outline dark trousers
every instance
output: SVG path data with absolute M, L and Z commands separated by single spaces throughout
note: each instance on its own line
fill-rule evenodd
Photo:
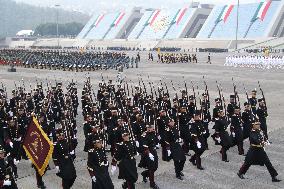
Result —
M 127 181 L 127 189 L 135 189 L 135 183 Z
M 201 168 L 202 167 L 201 164 L 201 157 L 202 153 L 200 154 L 201 153 L 196 153 L 191 157 L 190 161 L 196 163 L 197 168 Z
M 227 161 L 228 160 L 227 157 L 227 153 L 226 153 L 229 148 L 227 147 L 222 147 L 221 150 L 222 157 L 222 161 Z
M 146 170 L 144 171 L 140 174 L 146 177 L 149 177 L 150 185 L 150 186 L 154 186 L 155 185 L 155 181 L 154 172 L 156 171 L 152 170 Z
M 183 142 L 182 148 L 185 154 L 186 152 L 186 154 L 189 153 L 190 148 L 189 143 L 189 141 L 188 140 L 184 140 L 184 144 Z
M 244 154 L 243 143 L 244 142 L 241 142 L 237 144 L 238 148 L 239 155 L 243 155 Z
M 181 160 L 183 161 L 174 161 L 174 164 L 176 176 L 180 176 L 180 174 L 183 170 L 185 162 L 185 160 Z
M 36 176 L 37 186 L 43 186 L 44 184 L 43 179 L 42 181 L 42 176 L 40 175 L 36 169 L 35 168 L 36 172 Z
M 277 176 L 278 174 L 274 167 L 272 165 L 270 161 L 269 160 L 265 162 L 265 167 L 266 165 L 267 169 L 269 172 L 272 178 Z M 240 169 L 239 172 L 241 174 L 246 174 L 246 173 L 251 165 L 252 164 L 244 163 Z
M 74 183 L 76 178 L 72 178 L 74 179 L 62 179 L 62 185 L 63 189 L 70 189 Z

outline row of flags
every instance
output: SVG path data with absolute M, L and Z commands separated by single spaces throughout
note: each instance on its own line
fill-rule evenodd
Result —
M 252 19 L 251 18 L 251 22 L 254 22 L 259 19 L 262 21 L 263 21 L 267 13 L 272 2 L 271 0 L 267 0 L 269 1 L 260 2 L 258 6 Z M 218 18 L 216 19 L 216 23 L 220 23 L 218 22 L 222 21 L 226 22 L 231 13 L 235 6 L 233 5 L 225 5 L 222 9 L 220 13 L 219 14 Z
M 186 13 L 189 10 L 187 6 L 183 8 L 179 9 L 174 16 L 172 20 L 170 20 L 170 16 L 168 15 L 164 15 L 160 9 L 155 10 L 152 12 L 144 25 L 145 27 L 149 26 L 156 32 L 163 29 L 168 26 L 176 24 L 177 26 L 180 24 Z M 252 22 L 253 22 L 259 19 L 263 21 L 268 11 L 272 1 L 271 0 L 267 0 L 267 1 L 260 2 L 251 21 Z M 235 5 L 224 5 L 215 22 L 215 24 L 217 24 L 222 21 L 225 23 L 228 19 L 232 12 L 235 7 Z M 119 12 L 116 16 L 112 23 L 109 27 L 117 27 L 121 22 L 125 16 L 127 14 L 124 12 Z M 91 28 L 98 27 L 101 22 L 105 17 L 104 13 L 98 16 L 95 21 L 90 27 Z

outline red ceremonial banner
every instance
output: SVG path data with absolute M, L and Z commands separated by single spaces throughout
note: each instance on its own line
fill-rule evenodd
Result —
M 48 137 L 42 129 L 37 120 L 34 116 L 31 122 L 28 127 L 26 135 L 23 142 L 23 147 L 25 150 L 29 158 L 37 169 L 40 175 L 42 176 L 45 172 L 45 170 L 48 164 L 53 152 L 53 145 L 51 141 L 50 141 Z

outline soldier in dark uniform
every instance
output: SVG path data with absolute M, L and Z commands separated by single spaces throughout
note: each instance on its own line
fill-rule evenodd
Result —
M 255 116 L 256 114 L 257 106 L 256 108 L 257 104 L 257 100 L 256 96 L 257 92 L 258 91 L 254 90 L 251 92 L 251 98 L 249 98 L 249 103 L 251 106 L 252 112 Z
M 201 120 L 203 121 L 203 125 L 205 130 L 204 138 L 205 140 L 205 144 L 206 150 L 209 150 L 208 141 L 208 139 L 210 135 L 209 126 L 210 121 L 211 123 L 211 116 L 209 108 L 206 108 L 209 106 L 206 106 L 206 105 L 202 103 L 201 108 Z
M 17 117 L 9 117 L 7 121 L 8 124 L 7 131 L 6 141 L 7 151 L 10 155 L 8 157 L 8 162 L 9 166 L 11 166 L 13 173 L 15 176 L 16 179 L 18 177 L 17 170 L 17 164 L 19 163 L 20 157 L 21 141 L 23 136 L 17 122 L 16 123 Z
M 135 160 L 136 153 L 134 141 L 131 141 L 129 137 L 129 132 L 126 130 L 122 132 L 122 137 L 123 141 L 117 145 L 117 146 L 112 163 L 113 166 L 116 166 L 117 162 L 119 162 L 118 166 L 119 168 L 119 174 L 118 178 L 124 180 L 127 181 L 123 183 L 122 188 L 125 189 L 135 189 L 135 184 L 138 178 L 138 176 L 136 164 L 136 158 Z
M 190 162 L 194 165 L 196 165 L 199 170 L 203 170 L 204 169 L 201 164 L 201 156 L 206 149 L 205 137 L 206 131 L 204 127 L 203 122 L 200 117 L 201 113 L 199 110 L 196 110 L 194 115 L 194 119 L 191 124 L 190 134 L 191 136 L 191 141 L 190 148 L 196 153 L 190 158 Z
M 74 165 L 72 154 L 70 154 L 70 149 L 65 137 L 63 130 L 60 128 L 56 130 L 57 141 L 54 145 L 53 160 L 56 167 L 57 172 L 56 175 L 60 177 L 62 180 L 62 185 L 63 189 L 70 189 L 75 181 L 76 177 L 76 171 Z
M 107 159 L 107 156 L 103 147 L 102 142 L 98 135 L 94 137 L 92 142 L 93 146 L 89 150 L 88 155 L 87 168 L 91 177 L 92 181 L 92 189 L 113 189 L 114 187 L 108 171 L 109 163 Z
M 13 177 L 12 171 L 10 169 L 12 168 L 10 168 L 5 160 L 5 152 L 3 147 L 1 145 L 0 148 L 0 189 L 18 189 L 17 185 Z
M 187 153 L 188 155 L 190 148 L 189 150 L 190 136 L 190 120 L 191 118 L 188 113 L 186 107 L 182 106 L 180 110 L 180 113 L 178 113 L 178 121 L 179 127 L 180 135 L 183 140 L 183 144 L 182 147 L 186 155 Z
M 238 146 L 238 149 L 239 155 L 244 155 L 243 142 L 243 130 L 241 117 L 240 112 L 240 108 L 237 106 L 235 106 L 234 114 L 231 117 L 231 124 L 230 128 L 231 132 L 231 135 L 233 139 L 233 143 Z
M 175 168 L 176 178 L 183 180 L 183 178 L 184 174 L 182 173 L 186 159 L 185 153 L 184 152 L 180 144 L 181 142 L 181 138 L 180 138 L 178 129 L 176 127 L 175 123 L 173 119 L 170 119 L 167 125 L 167 128 L 165 132 L 165 140 L 167 152 L 167 156 L 171 159 L 173 159 Z
M 166 114 L 165 110 L 160 110 L 160 115 L 157 119 L 158 135 L 158 137 L 160 141 L 162 149 L 162 160 L 165 161 L 169 161 L 169 159 L 167 155 L 167 151 L 165 142 L 164 141 L 165 137 L 164 139 L 165 132 L 167 125 L 167 124 L 169 117 L 166 116 Z
M 86 120 L 83 126 L 84 133 L 85 139 L 84 151 L 87 152 L 88 152 L 89 144 L 88 137 L 92 134 L 93 130 L 93 124 L 92 126 L 93 120 L 93 118 L 89 115 L 87 115 L 86 118 Z
M 154 174 L 157 169 L 158 169 L 158 155 L 156 149 L 157 144 L 158 146 L 159 141 L 156 135 L 154 126 L 152 125 L 147 125 L 147 130 L 142 136 L 143 151 L 141 155 L 141 161 L 139 165 L 139 167 L 145 168 L 146 170 L 141 173 L 142 176 L 145 183 L 147 182 L 147 178 L 149 178 L 150 184 L 150 188 L 157 189 L 159 189 L 154 180 Z
M 214 126 L 215 130 L 215 134 L 212 136 L 217 145 L 221 145 L 222 147 L 220 151 L 220 152 L 222 156 L 222 161 L 229 162 L 227 156 L 227 151 L 232 145 L 232 141 L 227 131 L 228 126 L 229 124 L 227 120 L 226 121 L 225 113 L 222 111 L 224 110 L 219 110 L 218 113 L 218 118 L 215 118 L 215 124 Z
M 242 117 L 243 127 L 243 136 L 244 140 L 248 138 L 250 134 L 250 132 L 252 128 L 252 124 L 254 117 L 252 113 L 250 104 L 247 102 L 244 103 L 245 108 L 242 114 L 242 115 L 241 119 Z
M 242 179 L 244 179 L 244 176 L 252 164 L 253 165 L 261 165 L 261 166 L 265 165 L 267 168 L 272 178 L 272 182 L 278 182 L 282 181 L 277 178 L 278 173 L 272 165 L 264 149 L 264 148 L 266 144 L 267 143 L 265 138 L 262 133 L 260 126 L 261 122 L 254 122 L 253 125 L 252 131 L 251 131 L 249 139 L 250 139 L 250 147 L 247 153 L 244 163 L 240 169 L 238 173 L 238 176 Z
M 145 132 L 146 128 L 145 123 L 143 119 L 142 114 L 137 114 L 136 117 L 136 122 L 135 120 L 132 124 L 132 129 L 134 136 L 136 144 L 137 149 L 139 150 L 137 150 L 140 154 L 142 150 L 142 138 L 141 138 L 143 133 Z
M 232 116 L 235 112 L 236 103 L 235 100 L 235 95 L 230 95 L 230 102 L 227 107 L 227 115 L 230 119 Z
M 266 119 L 268 116 L 267 109 L 264 99 L 260 98 L 262 99 L 258 99 L 259 107 L 257 108 L 256 115 L 258 116 L 259 120 L 260 124 L 261 123 L 260 127 L 263 132 L 266 139 L 267 141 L 268 139 L 267 126 Z
M 219 116 L 218 117 L 219 110 L 223 110 L 223 106 L 221 104 L 221 99 L 220 98 L 216 98 L 215 101 L 215 107 L 213 108 L 212 121 L 215 122 L 216 117 L 218 120 Z

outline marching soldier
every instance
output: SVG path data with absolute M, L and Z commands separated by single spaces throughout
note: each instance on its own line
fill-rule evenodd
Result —
M 188 155 L 190 148 L 189 149 L 190 138 L 190 119 L 191 119 L 186 109 L 187 108 L 183 106 L 180 110 L 180 113 L 178 113 L 178 119 L 180 135 L 183 140 L 183 144 L 182 147 L 186 155 L 187 153 Z
M 191 123 L 191 127 L 190 131 L 191 137 L 191 146 L 190 144 L 191 149 L 196 153 L 190 158 L 190 162 L 194 165 L 200 170 L 202 170 L 204 169 L 201 164 L 201 156 L 206 149 L 205 137 L 206 131 L 203 125 L 203 122 L 200 117 L 201 113 L 199 110 L 196 110 L 195 112 L 193 121 Z
M 242 122 L 240 114 L 240 108 L 237 106 L 235 106 L 234 114 L 232 115 L 231 120 L 231 127 L 230 125 L 231 134 L 233 138 L 233 143 L 238 146 L 238 149 L 239 155 L 244 155 L 243 142 L 243 131 Z
M 268 139 L 267 127 L 266 118 L 268 117 L 267 108 L 265 102 L 266 101 L 262 98 L 260 99 L 258 99 L 258 101 L 259 105 L 257 109 L 256 114 L 258 116 L 259 120 L 260 124 L 261 123 L 260 127 L 263 132 L 266 139 L 267 141 Z
M 3 147 L 1 145 L 0 148 L 0 189 L 18 189 L 17 185 L 13 177 L 12 170 L 11 172 L 11 167 L 9 167 L 5 159 L 5 152 Z
M 222 148 L 221 148 L 220 152 L 222 156 L 222 161 L 229 162 L 228 158 L 227 157 L 227 151 L 232 145 L 232 141 L 227 131 L 228 125 L 228 121 L 226 120 L 225 113 L 222 111 L 224 110 L 219 110 L 218 113 L 218 118 L 215 118 L 215 122 L 214 129 L 215 127 L 215 132 L 212 136 L 217 145 L 221 145 Z
M 248 138 L 250 134 L 250 132 L 252 128 L 252 124 L 254 117 L 254 115 L 252 113 L 250 104 L 247 102 L 244 103 L 245 108 L 242 114 L 242 115 L 241 119 L 242 117 L 243 129 L 243 136 L 244 140 Z
M 136 164 L 136 158 L 135 160 L 136 153 L 134 141 L 131 141 L 129 137 L 129 132 L 126 130 L 124 130 L 121 135 L 123 140 L 122 142 L 118 143 L 114 156 L 112 163 L 112 170 L 113 174 L 115 172 L 117 163 L 118 163 L 119 170 L 119 174 L 118 178 L 121 179 L 127 181 L 123 183 L 122 188 L 125 189 L 135 189 L 135 184 L 138 178 L 138 176 Z
M 155 182 L 154 175 L 155 172 L 158 168 L 158 155 L 156 149 L 157 144 L 158 146 L 159 141 L 156 135 L 154 126 L 152 125 L 147 125 L 147 131 L 142 135 L 143 147 L 143 151 L 141 155 L 141 162 L 139 163 L 139 167 L 147 169 L 141 173 L 141 174 L 143 178 L 143 182 L 147 183 L 147 178 L 149 178 L 150 184 L 150 188 L 157 189 L 159 189 Z
M 257 106 L 256 108 L 257 104 L 257 100 L 256 96 L 257 92 L 254 88 L 254 90 L 252 90 L 251 94 L 251 98 L 249 98 L 249 103 L 251 106 L 252 112 L 255 116 L 256 114 Z
M 167 124 L 167 128 L 165 132 L 165 140 L 167 152 L 167 156 L 171 159 L 173 159 L 174 163 L 176 178 L 182 180 L 184 175 L 182 171 L 183 171 L 184 166 L 186 159 L 185 153 L 184 152 L 180 144 L 181 143 L 181 139 L 179 135 L 179 132 L 177 128 L 173 119 L 170 119 Z
M 56 167 L 57 172 L 56 175 L 59 176 L 62 180 L 62 185 L 63 189 L 70 189 L 75 181 L 76 177 L 76 171 L 74 165 L 72 154 L 70 154 L 70 149 L 66 139 L 65 136 L 63 129 L 60 128 L 56 130 L 57 141 L 54 145 L 53 160 Z
M 241 179 L 244 179 L 244 176 L 252 164 L 253 165 L 262 165 L 260 166 L 266 165 L 267 168 L 272 178 L 272 182 L 278 182 L 282 181 L 277 178 L 278 173 L 272 165 L 264 149 L 265 145 L 267 145 L 267 141 L 263 135 L 260 127 L 261 123 L 257 121 L 253 123 L 253 127 L 249 137 L 250 141 L 250 147 L 247 153 L 244 163 L 237 174 Z
M 109 163 L 107 159 L 107 156 L 103 147 L 102 142 L 99 136 L 95 136 L 92 141 L 93 145 L 89 151 L 88 153 L 88 157 L 87 168 L 91 177 L 92 181 L 92 189 L 113 189 L 114 187 L 108 171 Z

